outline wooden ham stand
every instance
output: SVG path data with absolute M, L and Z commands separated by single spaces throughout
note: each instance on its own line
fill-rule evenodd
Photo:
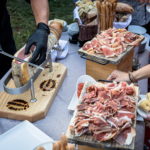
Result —
M 34 82 L 35 98 L 36 96 L 37 101 L 35 102 L 31 102 L 31 94 L 30 89 L 23 93 L 18 95 L 12 95 L 5 92 L 0 92 L 1 97 L 0 98 L 0 117 L 2 118 L 6 118 L 18 120 L 27 120 L 31 122 L 33 122 L 41 119 L 45 117 L 58 91 L 62 84 L 67 72 L 67 68 L 62 64 L 58 63 L 53 63 L 53 71 L 51 72 L 49 72 L 49 68 L 45 68 L 40 74 Z M 23 100 L 28 103 L 29 107 L 26 109 L 16 111 L 18 110 L 9 109 L 7 106 L 10 101 L 15 100 L 17 100 L 15 99 Z M 49 91 L 45 91 L 40 88 L 41 83 L 52 78 L 53 81 L 55 81 L 55 85 L 51 85 L 54 87 Z M 8 87 L 12 88 L 16 88 L 15 87 L 13 80 L 11 79 L 8 83 Z M 15 105 L 14 105 L 11 107 L 15 107 Z
M 87 60 L 86 61 L 86 74 L 91 76 L 97 80 L 100 79 L 107 79 L 107 78 L 112 72 L 113 71 L 117 69 L 117 70 L 126 71 L 124 72 L 132 71 L 133 58 L 134 50 L 132 49 L 128 54 L 124 56 L 122 60 L 121 59 L 120 63 L 116 64 L 109 64 L 111 63 L 104 65 L 100 64 L 93 61 Z

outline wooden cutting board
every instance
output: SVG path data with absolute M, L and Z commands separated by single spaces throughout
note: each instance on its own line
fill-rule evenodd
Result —
M 11 95 L 5 92 L 0 92 L 0 117 L 5 118 L 7 118 L 19 120 L 28 120 L 32 122 L 39 120 L 45 117 L 62 83 L 66 75 L 67 69 L 65 66 L 59 63 L 53 63 L 53 71 L 51 72 L 49 72 L 49 68 L 45 68 L 38 77 L 35 81 L 34 84 L 35 90 L 35 94 L 37 101 L 33 103 L 31 101 L 30 103 L 31 97 L 30 90 L 27 91 L 22 94 L 18 95 Z M 50 91 L 44 91 L 39 87 L 43 84 L 40 83 L 47 81 L 48 80 L 51 79 L 50 85 L 48 86 L 51 86 Z M 13 80 L 10 80 L 10 81 L 7 86 L 13 88 L 14 88 L 14 85 Z M 15 99 L 23 100 L 23 102 L 12 102 L 13 100 L 17 100 Z M 8 104 L 9 101 L 9 106 Z

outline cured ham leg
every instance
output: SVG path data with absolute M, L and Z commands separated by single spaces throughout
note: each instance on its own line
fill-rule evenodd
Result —
M 14 59 L 12 62 L 12 74 L 14 81 L 16 87 L 20 87 L 27 83 L 29 80 L 33 75 L 35 71 L 35 68 L 31 67 L 26 63 L 23 63 L 18 61 Z M 52 48 L 56 43 L 59 39 L 61 35 L 62 31 L 63 24 L 61 23 L 63 22 L 55 21 L 51 21 L 49 25 L 49 26 L 51 32 L 49 36 L 48 37 L 48 50 L 51 50 Z M 19 50 L 15 55 L 15 56 L 27 61 L 29 61 L 32 55 L 32 50 L 33 52 L 35 48 L 33 45 L 31 48 L 31 53 L 28 55 L 24 55 L 25 46 Z

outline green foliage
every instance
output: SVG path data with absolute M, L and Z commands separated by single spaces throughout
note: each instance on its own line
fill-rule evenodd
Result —
M 34 19 L 30 5 L 31 4 L 26 3 L 25 0 L 8 0 L 7 5 L 11 19 L 11 23 L 12 25 L 14 37 L 16 43 L 17 49 L 21 48 L 25 43 L 30 35 L 31 35 L 35 28 L 35 24 Z M 50 19 L 57 18 L 65 20 L 69 23 L 73 22 L 72 21 L 72 18 L 73 4 L 72 0 L 51 0 L 49 1 L 50 7 Z

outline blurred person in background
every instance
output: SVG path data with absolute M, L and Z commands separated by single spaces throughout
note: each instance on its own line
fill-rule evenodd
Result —
M 35 18 L 36 26 L 35 32 L 28 38 L 25 49 L 25 54 L 29 54 L 31 46 L 35 44 L 36 48 L 34 52 L 30 61 L 31 62 L 36 64 L 40 64 L 45 60 L 47 47 L 47 42 L 49 31 L 48 23 L 49 15 L 49 9 L 48 0 L 25 0 L 30 3 Z M 16 49 L 15 42 L 14 42 L 12 30 L 10 22 L 10 17 L 7 8 L 6 4 L 7 0 L 0 0 L 0 45 L 3 50 L 8 53 L 14 55 L 14 54 L 16 51 Z M 6 73 L 11 66 L 11 61 L 13 60 L 9 58 L 0 54 L 0 68 L 1 66 L 0 73 L 0 78 Z
M 134 12 L 132 14 L 133 19 L 132 20 L 131 24 L 136 25 L 144 26 L 147 30 L 147 31 L 150 35 L 150 12 L 147 11 L 146 6 L 150 4 L 150 0 L 118 0 L 118 2 L 121 2 L 126 3 L 130 5 L 134 8 Z

